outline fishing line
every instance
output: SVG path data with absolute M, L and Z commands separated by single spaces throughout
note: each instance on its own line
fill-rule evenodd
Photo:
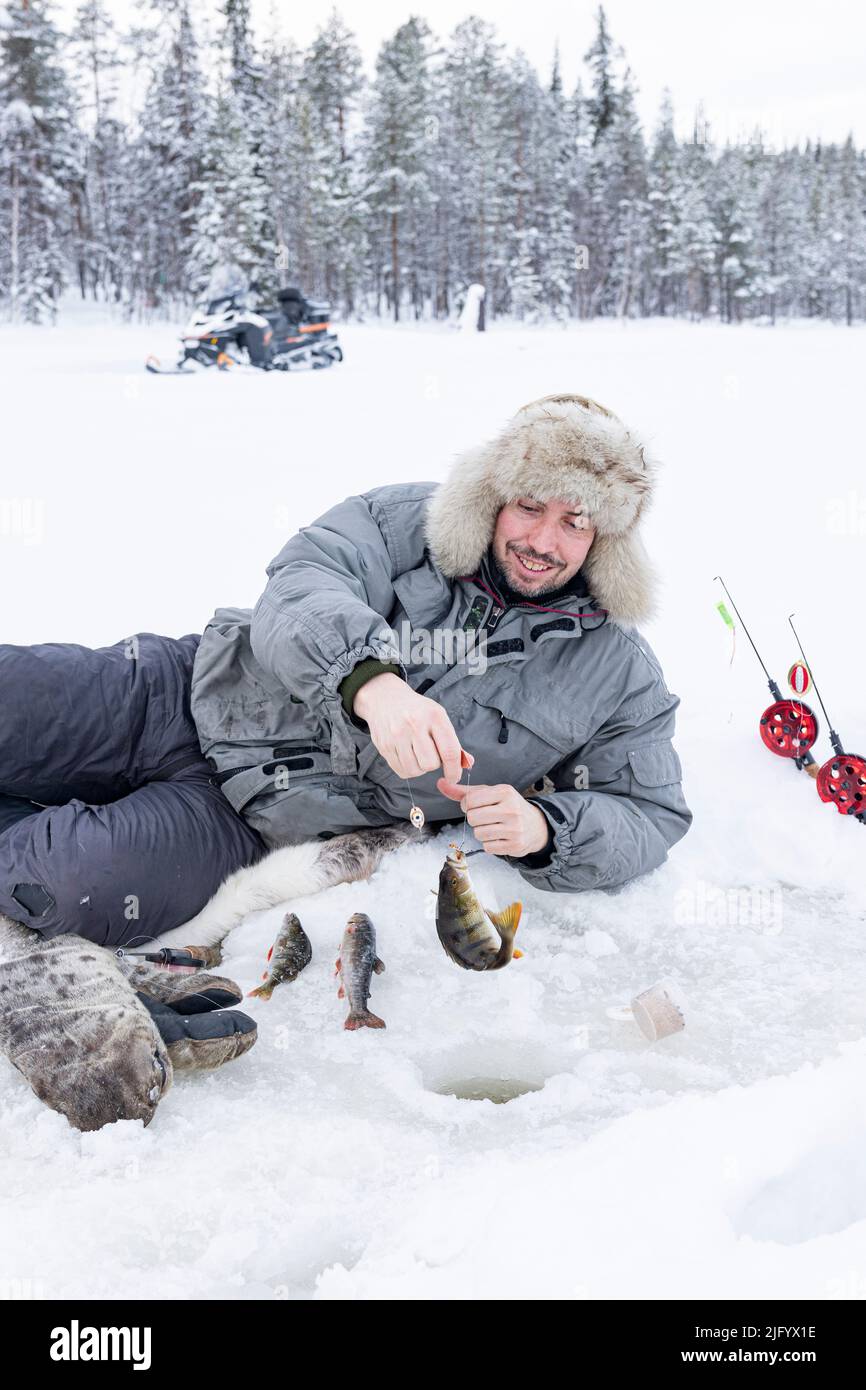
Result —
M 459 849 L 462 852 L 466 834 L 466 830 L 468 822 L 468 810 L 464 814 L 463 829 Z M 471 777 L 471 766 L 467 770 L 467 778 L 466 789 L 468 790 Z M 462 769 L 461 771 L 461 780 L 462 778 Z
M 417 829 L 419 841 L 423 841 L 422 829 L 425 823 L 425 816 L 423 810 L 415 803 L 414 794 L 409 779 L 404 777 L 404 782 L 406 786 L 410 804 L 409 818 L 412 825 Z M 468 813 L 464 811 L 463 830 L 459 848 L 462 851 L 465 840 Z M 465 786 L 468 791 L 471 775 L 471 766 L 467 771 L 467 782 Z M 462 768 L 459 776 L 462 780 Z M 471 851 L 476 854 L 479 851 Z

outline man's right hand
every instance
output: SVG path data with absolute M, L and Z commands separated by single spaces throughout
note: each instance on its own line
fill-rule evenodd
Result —
M 360 687 L 353 702 L 353 712 L 367 723 L 374 746 L 395 773 L 402 778 L 411 778 L 441 768 L 448 782 L 459 782 L 463 768 L 472 766 L 474 758 L 462 749 L 447 713 L 433 700 L 417 693 L 400 677 L 392 673 L 382 673 L 371 678 Z

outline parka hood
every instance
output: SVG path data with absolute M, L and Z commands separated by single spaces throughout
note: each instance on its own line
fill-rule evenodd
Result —
M 653 616 L 656 577 L 640 537 L 640 523 L 652 499 L 658 468 L 644 441 L 609 410 L 589 398 L 575 395 L 551 395 L 523 407 L 493 440 L 458 457 L 447 480 L 439 486 L 428 502 L 425 531 L 431 555 L 441 572 L 451 579 L 475 572 L 491 542 L 499 509 L 522 495 L 544 502 L 558 500 L 579 506 L 597 532 L 581 569 L 593 596 L 613 621 L 628 627 Z

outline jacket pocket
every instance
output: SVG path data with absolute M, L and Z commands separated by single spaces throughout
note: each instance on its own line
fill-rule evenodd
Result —
M 291 750 L 285 746 L 278 750 L 284 755 L 273 757 L 266 762 L 229 768 L 217 775 L 217 781 L 233 808 L 240 814 L 252 799 L 269 793 L 289 795 L 299 784 L 307 784 L 330 776 L 330 758 L 328 753 L 308 745 L 302 745 Z
M 536 704 L 529 704 L 513 692 L 504 689 L 498 693 L 485 698 L 473 697 L 474 703 L 483 709 L 493 711 L 499 718 L 500 726 L 495 742 L 503 744 L 510 743 L 512 736 L 512 726 L 517 737 L 526 737 L 523 731 L 538 738 L 562 755 L 572 752 L 579 747 L 586 737 L 585 729 L 577 730 L 572 720 L 551 709 L 541 696 Z
M 549 773 L 581 744 L 566 719 L 559 718 L 539 700 L 537 705 L 529 707 L 512 692 L 502 691 L 485 697 L 474 696 L 469 721 L 459 731 L 463 744 L 477 757 L 472 773 L 472 782 L 511 785 L 523 792 Z
M 633 777 L 642 787 L 660 787 L 681 781 L 682 769 L 679 757 L 669 740 L 659 741 L 631 751 L 627 754 Z

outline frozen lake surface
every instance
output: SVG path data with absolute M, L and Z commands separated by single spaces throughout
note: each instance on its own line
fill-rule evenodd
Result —
M 761 746 L 756 721 L 772 697 L 741 629 L 732 666 L 730 634 L 715 611 L 721 572 L 782 692 L 796 649 L 785 619 L 793 612 L 834 723 L 850 751 L 866 751 L 864 632 L 856 605 L 866 549 L 861 412 L 864 330 L 800 324 L 775 329 L 659 322 L 497 330 L 470 338 L 442 328 L 339 326 L 346 362 L 320 374 L 203 373 L 189 380 L 145 374 L 146 353 L 173 360 L 173 329 L 113 323 L 72 308 L 55 330 L 1 327 L 6 389 L 0 552 L 4 642 L 113 643 L 135 632 L 199 633 L 218 605 L 253 605 L 284 539 L 344 495 L 391 481 L 443 477 L 455 453 L 482 440 L 523 403 L 558 390 L 592 395 L 649 437 L 665 468 L 645 540 L 664 577 L 663 613 L 645 632 L 681 702 L 677 740 L 694 826 L 663 867 L 615 894 L 549 895 L 530 889 L 508 865 L 476 856 L 472 876 L 490 908 L 523 897 L 522 960 L 491 977 L 458 971 L 437 944 L 431 897 L 449 836 L 393 854 L 368 884 L 343 885 L 296 904 L 315 956 L 300 980 L 248 1005 L 259 1022 L 259 1044 L 232 1067 L 177 1081 L 148 1130 L 131 1121 L 83 1136 L 38 1102 L 12 1066 L 0 1064 L 1 1291 L 36 1290 L 46 1297 L 249 1298 L 510 1297 L 866 1297 L 866 1166 L 862 1099 L 866 1069 L 866 829 L 819 802 L 812 782 Z M 388 1030 L 344 1034 L 332 967 L 346 917 L 369 912 L 388 971 L 374 980 L 372 1003 Z M 651 1045 L 621 1010 L 661 976 L 674 980 L 686 999 L 684 1032 Z M 223 971 L 252 989 L 284 909 L 254 915 L 227 939 Z M 831 753 L 821 713 L 820 762 Z

